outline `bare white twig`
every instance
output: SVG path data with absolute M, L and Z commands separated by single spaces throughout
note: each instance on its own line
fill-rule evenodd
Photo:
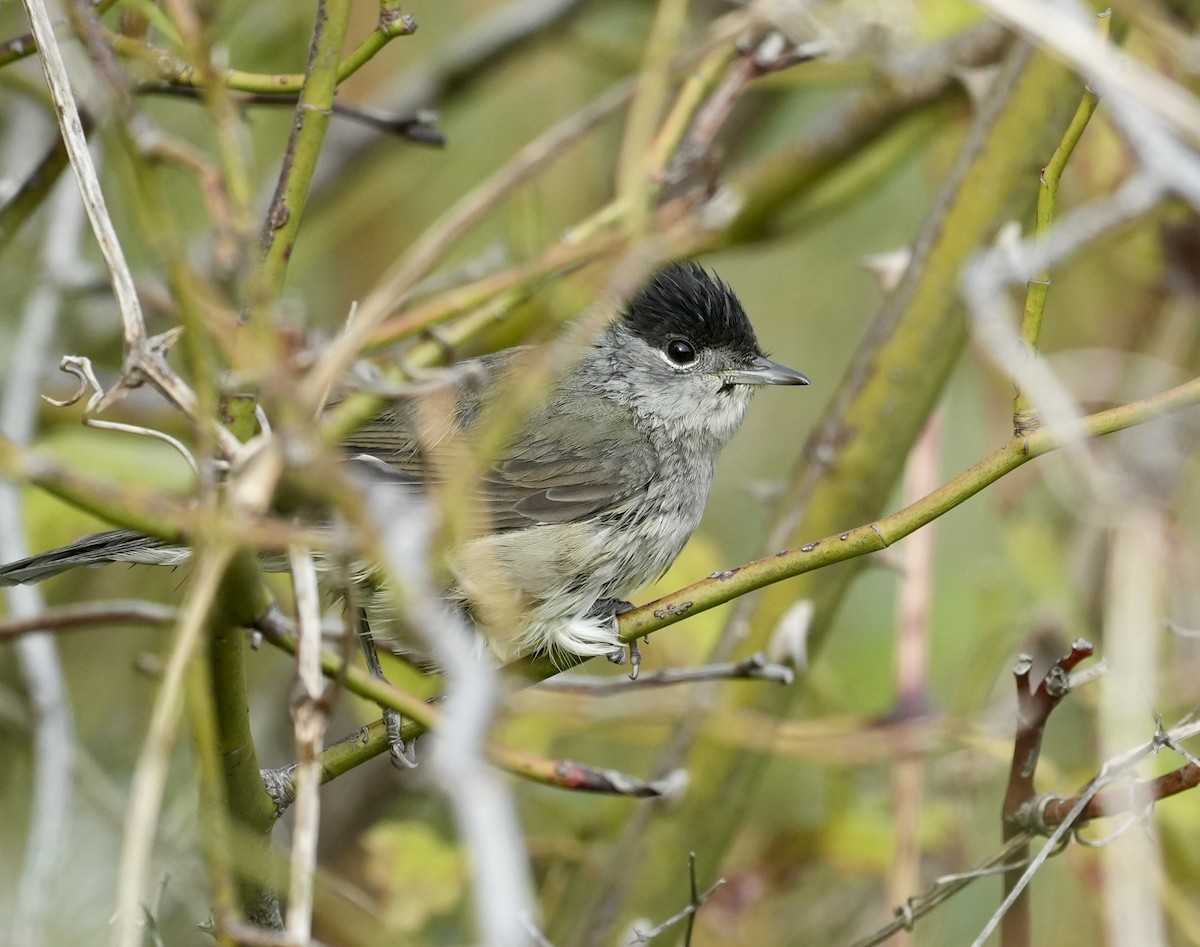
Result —
M 23 0 L 39 50 L 39 56 L 59 120 L 60 129 L 88 216 L 108 270 L 122 325 L 125 353 L 123 376 L 96 406 L 99 411 L 124 394 L 131 387 L 147 379 L 167 398 L 196 423 L 213 424 L 217 446 L 231 460 L 238 452 L 240 444 L 221 424 L 196 418 L 196 397 L 189 387 L 166 365 L 165 351 L 178 335 L 173 331 L 159 337 L 149 338 L 133 278 L 107 208 L 94 163 L 89 152 L 78 108 L 51 21 L 43 0 Z
M 295 823 L 290 864 L 290 879 L 286 931 L 296 944 L 307 944 L 312 935 L 313 882 L 316 862 L 320 811 L 319 791 L 321 782 L 320 754 L 326 726 L 326 710 L 324 703 L 326 687 L 321 664 L 321 631 L 320 600 L 315 563 L 310 551 L 293 547 L 289 555 L 295 593 L 297 624 L 297 679 L 298 693 L 293 705 L 293 713 L 297 762 L 294 778 L 296 788 Z
M 484 750 L 499 693 L 496 670 L 490 654 L 484 653 L 459 614 L 451 611 L 439 597 L 428 566 L 434 515 L 428 504 L 395 485 L 374 484 L 367 488 L 368 505 L 389 528 L 383 539 L 392 579 L 405 582 L 397 594 L 403 597 L 404 613 L 445 672 L 446 686 L 441 726 L 437 732 L 430 764 L 434 777 L 452 805 L 465 846 L 471 854 L 477 930 L 484 944 L 494 947 L 524 947 L 529 941 L 529 926 L 537 916 L 530 870 L 515 805 L 506 784 L 488 764 Z
M 12 943 L 36 946 L 42 942 L 42 932 L 70 825 L 75 747 L 72 713 L 54 638 L 45 632 L 23 635 L 15 645 L 21 673 L 34 713 L 34 771 L 29 836 L 9 934 Z M 41 368 L 55 336 L 63 292 L 57 281 L 76 261 L 83 224 L 82 205 L 71 188 L 59 184 L 53 200 L 43 248 L 44 278 L 28 301 L 10 357 L 0 410 L 0 432 L 18 444 L 30 443 L 34 429 Z M 0 562 L 28 555 L 17 484 L 0 480 Z M 13 620 L 37 616 L 45 607 L 40 593 L 34 586 L 5 589 L 8 615 Z
M 764 680 L 788 685 L 794 682 L 795 673 L 792 668 L 783 664 L 771 663 L 760 653 L 742 661 L 705 665 L 692 668 L 674 668 L 656 672 L 640 674 L 637 680 L 587 677 L 580 675 L 563 674 L 548 678 L 538 684 L 538 690 L 605 696 L 617 694 L 628 695 L 642 689 L 708 681 L 739 680 Z

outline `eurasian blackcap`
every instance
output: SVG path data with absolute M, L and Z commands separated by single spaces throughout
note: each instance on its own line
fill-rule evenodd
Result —
M 478 529 L 448 554 L 449 598 L 465 608 L 501 659 L 536 650 L 585 656 L 612 653 L 617 646 L 615 618 L 627 595 L 668 569 L 701 520 L 721 450 L 741 424 L 754 388 L 760 385 L 807 385 L 808 378 L 765 357 L 740 302 L 728 286 L 694 262 L 663 268 L 564 374 L 543 406 L 532 414 L 485 472 L 471 498 L 480 512 Z M 345 442 L 348 457 L 369 475 L 417 489 L 437 474 L 439 444 L 452 439 L 469 445 L 490 398 L 501 396 L 517 361 L 510 350 L 465 362 L 455 373 L 441 432 L 422 412 L 419 399 L 400 398 Z M 177 564 L 187 551 L 124 529 L 91 536 L 69 546 L 0 567 L 0 585 L 38 581 L 73 567 L 116 561 Z

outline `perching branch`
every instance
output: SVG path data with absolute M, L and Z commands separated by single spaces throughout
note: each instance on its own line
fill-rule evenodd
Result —
M 686 588 L 619 616 L 620 632 L 623 641 L 632 641 L 676 622 L 690 614 L 709 609 L 753 590 L 823 567 L 883 549 L 950 510 L 1030 460 L 1065 446 L 1044 429 L 1015 439 L 918 502 L 891 515 L 840 534 L 820 539 L 709 577 Z M 1091 438 L 1114 433 L 1200 404 L 1200 379 L 1195 379 L 1149 398 L 1096 413 L 1083 419 L 1084 436 Z

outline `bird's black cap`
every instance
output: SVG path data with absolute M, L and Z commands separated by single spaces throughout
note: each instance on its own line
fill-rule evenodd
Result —
M 666 266 L 630 301 L 620 320 L 633 334 L 655 348 L 663 348 L 671 339 L 684 338 L 700 348 L 722 349 L 749 360 L 763 355 L 751 324 L 737 296 L 726 284 L 698 263 L 690 262 Z

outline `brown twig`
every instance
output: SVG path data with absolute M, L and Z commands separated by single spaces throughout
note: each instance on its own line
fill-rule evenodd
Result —
M 686 783 L 686 777 L 680 771 L 660 780 L 643 780 L 612 769 L 597 767 L 573 761 L 548 759 L 508 749 L 500 761 L 506 771 L 541 784 L 571 791 L 637 798 L 660 798 L 679 793 Z
M 49 608 L 37 615 L 22 619 L 12 619 L 0 621 L 0 640 L 8 640 L 36 631 L 68 631 L 100 625 L 123 624 L 165 625 L 177 621 L 178 613 L 176 609 L 153 602 L 132 600 L 122 600 Z
M 1017 692 L 1017 729 L 1008 785 L 1002 809 L 1005 825 L 1019 825 L 1021 810 L 1035 798 L 1034 778 L 1046 725 L 1052 712 L 1070 691 L 1069 674 L 1078 664 L 1093 654 L 1093 646 L 1085 640 L 1080 639 L 1073 643 L 1070 651 L 1051 666 L 1035 689 L 1031 687 L 1032 658 L 1026 654 L 1021 656 L 1013 670 Z
M 1076 821 L 1081 823 L 1100 818 L 1144 810 L 1169 797 L 1200 786 L 1200 765 L 1190 762 L 1172 771 L 1153 778 L 1134 781 L 1127 788 L 1097 793 L 1088 800 L 1080 811 Z M 1080 802 L 1081 794 L 1065 798 L 1049 798 L 1041 809 L 1040 818 L 1045 826 L 1054 826 L 1061 824 Z
M 1072 646 L 1070 651 L 1051 666 L 1035 689 L 1029 685 L 1033 658 L 1023 654 L 1013 669 L 1017 691 L 1017 727 L 1008 786 L 1002 808 L 1003 838 L 1007 842 L 1023 831 L 1028 809 L 1036 800 L 1034 781 L 1046 725 L 1052 712 L 1070 690 L 1069 676 L 1074 667 L 1093 654 L 1093 645 L 1080 638 Z M 1028 897 L 1022 893 L 1005 916 L 1002 928 L 1002 943 L 1007 947 L 1021 947 L 1029 942 L 1031 926 Z M 1005 893 L 1010 895 L 1022 874 L 1018 871 L 1009 871 L 1004 875 Z M 1017 852 L 1021 861 L 1028 857 L 1028 844 Z
M 366 107 L 335 101 L 331 107 L 334 115 L 377 130 L 404 138 L 414 143 L 436 147 L 445 147 L 446 137 L 437 126 L 438 116 L 436 112 L 429 111 L 400 115 Z M 259 93 L 230 91 L 231 100 L 241 106 L 294 106 L 299 98 L 299 93 Z M 163 82 L 146 82 L 137 86 L 136 91 L 142 95 L 156 95 L 198 101 L 204 97 L 204 90 L 191 86 L 181 86 Z

